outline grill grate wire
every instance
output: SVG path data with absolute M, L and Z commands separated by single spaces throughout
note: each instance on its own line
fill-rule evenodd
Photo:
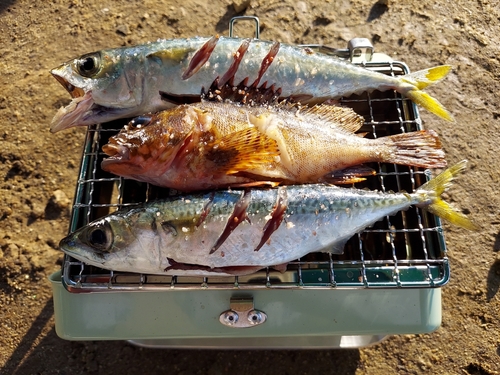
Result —
M 353 237 L 347 244 L 343 254 L 337 255 L 318 253 L 310 254 L 288 265 L 287 271 L 283 273 L 267 268 L 252 275 L 235 277 L 185 277 L 139 274 L 110 271 L 87 265 L 66 255 L 63 264 L 63 285 L 71 292 L 91 292 L 117 290 L 224 288 L 252 289 L 261 288 L 367 288 L 439 287 L 446 284 L 449 278 L 449 267 L 440 219 L 413 206 L 409 210 L 387 217 Z M 113 122 L 89 127 L 86 136 L 70 223 L 70 232 L 115 210 L 136 206 L 141 203 L 175 194 L 172 190 L 121 178 L 102 171 L 100 165 L 105 155 L 101 149 L 111 135 L 115 135 L 128 120 L 118 120 Z M 361 131 L 370 133 L 366 136 L 374 138 L 422 129 L 416 105 L 393 91 L 378 92 L 362 94 L 340 99 L 341 104 L 352 108 L 366 119 Z M 383 191 L 413 191 L 430 178 L 430 172 L 416 168 L 384 163 L 373 163 L 368 165 L 377 171 L 376 175 L 368 177 L 366 181 L 351 186 Z M 375 63 L 364 63 L 366 68 L 392 75 L 400 75 L 409 73 L 407 66 L 401 62 Z

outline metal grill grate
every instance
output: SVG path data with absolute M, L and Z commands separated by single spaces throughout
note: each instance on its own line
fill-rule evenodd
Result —
M 245 277 L 179 277 L 113 272 L 86 265 L 65 255 L 63 270 L 63 283 L 70 292 L 89 292 L 93 291 L 195 288 L 234 288 L 245 289 L 268 288 L 334 288 L 357 287 L 363 288 L 386 287 L 437 287 L 445 284 L 449 277 L 449 268 L 441 225 L 438 218 L 414 207 L 384 219 L 349 240 L 342 255 L 315 253 L 289 264 L 286 273 L 267 269 Z M 170 190 L 114 176 L 101 170 L 100 165 L 104 155 L 101 148 L 111 136 L 117 133 L 127 120 L 122 120 L 89 127 L 86 137 L 69 230 L 73 231 L 89 222 L 118 209 L 135 206 L 142 202 L 160 198 L 176 193 Z M 340 101 L 343 105 L 351 107 L 366 119 L 361 131 L 373 138 L 413 131 L 421 130 L 421 122 L 414 104 L 393 91 L 377 92 L 344 98 Z M 428 180 L 429 174 L 421 169 L 389 164 L 375 163 L 370 165 L 378 173 L 354 187 L 385 191 L 413 191 Z M 400 62 L 376 63 L 365 63 L 366 68 L 392 75 L 408 74 L 409 69 Z

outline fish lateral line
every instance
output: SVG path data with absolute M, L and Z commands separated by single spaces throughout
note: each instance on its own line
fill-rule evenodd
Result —
M 228 220 L 224 229 L 209 252 L 211 254 L 215 253 L 218 249 L 226 240 L 229 236 L 236 228 L 240 223 L 246 220 L 248 216 L 246 211 L 250 203 L 251 199 L 251 190 L 245 189 L 242 196 L 235 205 L 233 211 L 230 216 Z

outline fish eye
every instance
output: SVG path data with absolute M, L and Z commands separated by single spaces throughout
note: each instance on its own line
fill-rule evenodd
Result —
M 77 60 L 76 64 L 79 74 L 83 76 L 89 78 L 93 76 L 100 70 L 101 64 L 101 59 L 100 55 L 97 51 L 96 53 L 92 53 L 84 55 Z
M 113 240 L 113 232 L 107 221 L 102 221 L 89 227 L 87 231 L 84 234 L 85 238 L 81 239 L 85 242 L 90 246 L 95 249 L 104 252 L 108 251 L 111 247 Z
M 146 126 L 151 122 L 152 118 L 152 116 L 150 115 L 144 115 L 134 118 L 133 121 L 132 119 L 128 125 L 129 129 L 139 129 Z

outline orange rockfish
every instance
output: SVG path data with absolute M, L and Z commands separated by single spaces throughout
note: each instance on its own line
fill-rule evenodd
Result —
M 109 157 L 102 162 L 102 168 L 117 175 L 183 191 L 190 191 L 224 187 L 311 183 L 323 182 L 327 174 L 369 162 L 385 162 L 429 168 L 445 166 L 444 154 L 435 131 L 417 131 L 373 139 L 363 138 L 363 134 L 354 134 L 363 124 L 363 118 L 349 108 L 329 105 L 320 105 L 309 108 L 300 108 L 286 104 L 267 106 L 240 105 L 230 102 L 204 102 L 183 106 L 134 119 L 103 146 L 103 150 Z

